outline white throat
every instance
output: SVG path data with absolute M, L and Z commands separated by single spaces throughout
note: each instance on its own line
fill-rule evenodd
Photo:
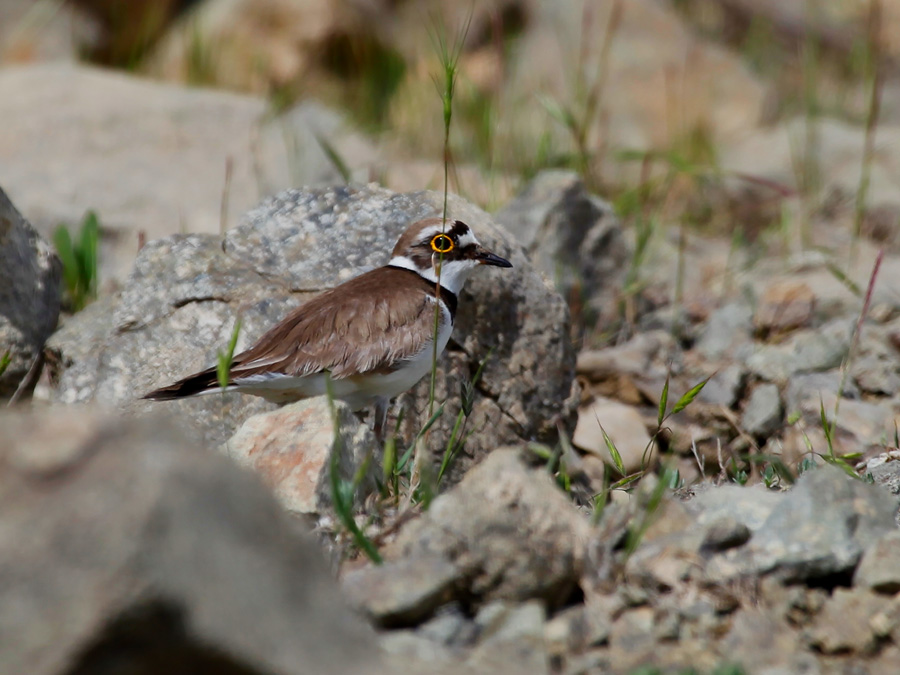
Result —
M 433 283 L 438 283 L 455 295 L 459 295 L 470 273 L 479 263 L 473 260 L 461 260 L 447 261 L 442 264 L 439 275 L 435 268 L 437 265 L 424 269 L 417 267 L 407 256 L 396 256 L 390 260 L 389 265 L 414 271 L 423 278 Z

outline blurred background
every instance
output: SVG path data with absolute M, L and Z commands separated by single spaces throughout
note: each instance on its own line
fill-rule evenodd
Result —
M 376 181 L 395 190 L 443 188 L 442 44 L 459 57 L 450 144 L 450 189 L 491 212 L 502 207 L 542 169 L 574 169 L 589 189 L 612 203 L 641 255 L 647 242 L 672 232 L 725 238 L 722 268 L 733 264 L 735 250 L 752 258 L 817 246 L 840 250 L 864 240 L 894 244 L 900 215 L 900 0 L 253 0 L 0 0 L 0 182 L 30 221 L 47 233 L 62 222 L 77 223 L 89 209 L 98 213 L 104 248 L 102 277 L 111 282 L 127 273 L 139 241 L 176 231 L 214 231 L 233 224 L 257 200 L 287 186 L 347 180 Z

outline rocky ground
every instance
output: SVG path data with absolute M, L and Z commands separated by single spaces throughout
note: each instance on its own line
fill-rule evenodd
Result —
M 439 101 L 434 93 L 427 31 L 416 30 L 414 3 L 169 2 L 138 40 L 98 2 L 68 2 L 49 12 L 18 0 L 0 0 L 0 398 L 14 404 L 0 418 L 0 671 L 40 673 L 199 672 L 254 673 L 896 673 L 900 667 L 900 452 L 896 420 L 900 409 L 900 258 L 900 99 L 893 42 L 880 45 L 879 116 L 873 123 L 865 87 L 842 73 L 856 40 L 896 25 L 900 4 L 883 0 L 876 20 L 843 1 L 806 15 L 801 2 L 588 2 L 576 9 L 545 0 L 513 0 L 477 5 L 463 49 L 449 209 L 514 268 L 478 271 L 461 296 L 456 329 L 435 378 L 441 413 L 429 427 L 428 381 L 396 401 L 394 442 L 378 448 L 367 420 L 319 398 L 279 407 L 233 394 L 165 403 L 139 401 L 139 394 L 214 362 L 241 318 L 238 350 L 321 290 L 384 262 L 399 232 L 413 220 L 439 214 L 443 203 Z M 800 51 L 815 34 L 822 77 L 818 116 L 795 109 L 796 72 L 760 64 L 742 18 L 768 22 L 777 49 Z M 99 215 L 98 293 L 74 312 L 70 262 L 51 245 L 60 222 L 76 228 L 89 208 Z M 373 74 L 348 70 L 338 54 L 349 43 L 380 65 L 402 61 L 406 68 L 384 108 L 366 109 L 357 97 Z M 593 104 L 568 90 L 573 63 L 596 62 L 575 36 L 598 34 L 605 95 Z M 137 75 L 82 65 L 78 52 L 109 64 L 138 49 Z M 420 460 L 415 476 L 401 458 L 409 447 Z M 434 1 L 449 23 L 457 5 Z M 590 153 L 577 141 L 582 112 Z M 506 48 L 496 48 L 501 30 L 516 34 Z M 487 125 L 473 112 L 490 101 Z M 360 131 L 377 118 L 381 133 Z

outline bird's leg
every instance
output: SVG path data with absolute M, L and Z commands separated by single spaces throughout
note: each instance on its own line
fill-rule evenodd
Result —
M 380 397 L 376 399 L 374 415 L 374 433 L 379 444 L 379 446 L 383 446 L 385 441 L 385 429 L 387 420 L 387 416 L 390 399 L 386 397 Z

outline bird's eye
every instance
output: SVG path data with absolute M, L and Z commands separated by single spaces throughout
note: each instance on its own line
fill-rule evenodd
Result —
M 455 245 L 451 237 L 445 234 L 438 234 L 431 239 L 431 246 L 434 251 L 438 253 L 447 253 L 453 250 Z

